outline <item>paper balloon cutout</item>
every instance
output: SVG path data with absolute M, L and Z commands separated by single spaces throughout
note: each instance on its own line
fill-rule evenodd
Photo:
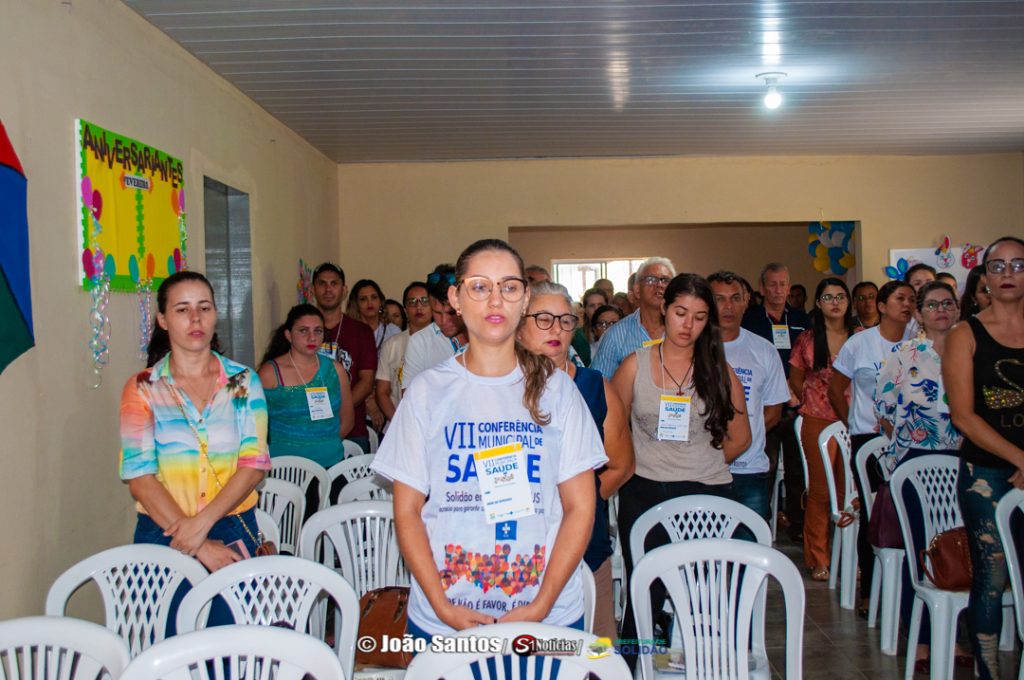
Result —
M 90 178 L 87 176 L 82 178 L 81 189 L 83 202 L 86 206 L 91 207 L 92 203 L 93 192 Z
M 978 256 L 985 250 L 982 246 L 966 243 L 963 246 L 961 259 L 963 267 L 966 269 L 971 269 L 978 265 Z
M 112 254 L 107 254 L 104 263 L 104 271 L 105 275 L 111 278 L 115 277 L 116 271 L 116 264 L 114 258 Z
M 90 206 L 93 217 L 97 220 L 101 219 L 103 202 L 102 196 L 98 190 L 94 190 L 93 192 Z
M 909 266 L 909 261 L 902 257 L 898 259 L 896 267 L 890 266 L 886 266 L 884 269 L 885 274 L 892 280 L 904 281 L 906 277 Z
M 152 253 L 148 253 L 146 260 L 146 279 L 152 279 L 155 271 L 155 259 Z
M 950 240 L 948 236 L 945 236 L 942 242 L 935 252 L 937 260 L 938 267 L 944 269 L 949 269 L 955 264 L 955 257 L 953 253 L 950 249 Z
M 82 253 L 82 259 L 83 269 L 87 277 L 90 279 L 94 278 L 95 274 L 96 274 L 93 262 L 93 255 L 89 248 L 85 248 Z
M 808 251 L 814 262 L 815 269 L 822 273 L 831 273 L 837 275 L 843 275 L 857 263 L 855 257 L 850 251 L 855 223 L 851 222 L 813 222 L 808 225 Z
M 182 254 L 180 249 L 175 248 L 172 255 L 174 264 L 174 272 L 180 271 L 183 269 L 182 264 Z
M 130 277 L 134 283 L 139 284 L 140 280 L 140 273 L 137 259 L 134 254 L 129 257 L 129 273 Z

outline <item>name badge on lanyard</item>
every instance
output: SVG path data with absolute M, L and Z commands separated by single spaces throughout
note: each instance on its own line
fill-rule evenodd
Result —
M 791 349 L 790 332 L 788 324 L 772 324 L 772 330 L 773 342 L 776 349 Z
M 689 440 L 689 428 L 691 401 L 690 397 L 673 395 L 660 395 L 660 402 L 657 438 L 662 441 L 680 441 L 685 442 Z
M 646 348 L 649 347 L 661 344 L 665 338 L 658 338 L 656 339 L 652 339 L 642 342 L 642 347 Z
M 307 387 L 305 391 L 310 418 L 313 422 L 334 417 L 329 397 L 327 387 Z
M 474 456 L 486 520 L 490 525 L 535 514 L 522 444 L 515 443 L 474 452 Z

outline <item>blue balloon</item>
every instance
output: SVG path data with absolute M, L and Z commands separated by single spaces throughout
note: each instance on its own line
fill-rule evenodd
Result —
M 173 256 L 168 256 L 168 271 L 169 275 L 176 273 L 175 265 Z
M 115 276 L 116 272 L 116 264 L 114 258 L 112 254 L 107 254 L 104 264 L 104 273 L 111 279 Z
M 140 280 L 138 262 L 134 254 L 129 257 L 129 272 L 131 280 L 135 283 L 138 284 Z

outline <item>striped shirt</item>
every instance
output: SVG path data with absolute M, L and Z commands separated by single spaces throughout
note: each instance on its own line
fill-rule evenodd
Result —
M 184 391 L 176 385 L 169 370 L 169 354 L 151 368 L 145 369 L 128 380 L 123 390 L 120 411 L 121 454 L 120 475 L 123 481 L 151 474 L 166 488 L 186 516 L 194 516 L 212 500 L 240 466 L 269 471 L 271 465 L 267 445 L 267 408 L 263 389 L 254 371 L 219 355 L 220 371 L 214 395 L 200 415 Z M 245 511 L 257 504 L 257 493 L 253 490 L 233 512 Z M 206 444 L 210 471 L 200 455 L 200 440 Z M 137 503 L 138 512 L 146 513 L 141 504 Z
M 623 360 L 628 356 L 652 340 L 647 331 L 640 321 L 640 309 L 611 326 L 602 336 L 591 367 L 601 372 L 606 379 L 611 380 Z

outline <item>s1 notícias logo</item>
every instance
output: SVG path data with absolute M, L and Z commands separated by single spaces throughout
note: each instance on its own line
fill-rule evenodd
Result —
M 582 649 L 582 640 L 562 639 L 539 639 L 531 635 L 524 634 L 512 639 L 512 652 L 522 656 L 536 655 L 559 656 L 578 655 Z

